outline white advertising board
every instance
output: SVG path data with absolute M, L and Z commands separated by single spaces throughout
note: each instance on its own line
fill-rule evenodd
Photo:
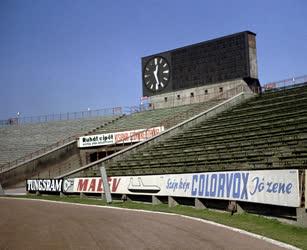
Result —
M 126 131 L 111 133 L 102 134 L 85 136 L 79 137 L 78 142 L 78 147 L 83 148 L 87 147 L 100 146 L 115 144 L 122 143 L 138 142 L 143 141 L 157 135 L 163 131 L 164 131 L 164 126 L 159 126 L 161 127 L 155 127 L 147 129 L 142 129 Z
M 300 203 L 299 190 L 298 170 L 263 170 L 259 171 L 244 171 L 216 172 L 185 174 L 167 175 L 131 176 L 108 177 L 111 193 L 118 194 L 131 194 L 184 197 L 232 200 L 260 203 L 293 207 L 298 207 Z M 80 178 L 68 179 L 64 181 L 63 192 L 70 192 L 99 193 L 103 192 L 102 183 L 101 178 L 86 178 Z

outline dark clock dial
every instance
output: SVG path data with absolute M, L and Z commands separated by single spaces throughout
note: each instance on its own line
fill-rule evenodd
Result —
M 146 87 L 153 92 L 159 91 L 165 88 L 167 85 L 169 81 L 170 77 L 170 67 L 166 59 L 162 57 L 154 57 L 147 62 L 143 71 L 143 81 Z

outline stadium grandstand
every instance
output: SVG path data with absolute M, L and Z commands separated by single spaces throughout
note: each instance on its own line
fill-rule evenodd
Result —
M 18 119 L 2 123 L 0 130 L 0 144 L 2 148 L 0 158 L 0 183 L 6 189 L 20 187 L 32 187 L 31 180 L 63 180 L 62 194 L 101 194 L 101 166 L 105 166 L 109 179 L 112 196 L 157 203 L 166 202 L 171 206 L 178 204 L 192 205 L 201 208 L 227 209 L 238 212 L 245 211 L 296 220 L 299 225 L 307 227 L 307 218 L 305 197 L 307 153 L 307 76 L 293 78 L 261 86 L 258 79 L 255 37 L 254 33 L 246 31 L 218 39 L 157 54 L 142 58 L 143 84 L 143 95 L 148 102 L 137 107 L 129 108 L 129 113 L 123 108 L 115 108 L 106 113 L 83 117 L 67 115 L 65 120 L 50 121 L 49 117 L 40 122 L 22 122 Z M 216 65 L 221 51 L 230 57 L 224 56 Z M 203 59 L 209 53 L 214 63 Z M 182 62 L 189 70 L 182 69 Z M 202 74 L 206 67 L 211 69 Z M 236 61 L 234 68 L 231 58 Z M 195 54 L 200 55 L 195 62 Z

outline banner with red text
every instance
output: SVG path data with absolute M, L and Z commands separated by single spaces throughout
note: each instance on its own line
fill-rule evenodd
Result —
M 142 129 L 126 131 L 111 133 L 100 134 L 96 135 L 92 135 L 79 137 L 78 142 L 78 147 L 83 148 L 87 147 L 100 146 L 115 144 L 123 143 L 140 142 L 155 136 L 164 131 L 164 126 L 159 126 L 161 127 L 155 127 L 147 129 Z

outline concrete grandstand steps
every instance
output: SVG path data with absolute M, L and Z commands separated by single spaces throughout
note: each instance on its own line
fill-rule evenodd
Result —
M 287 87 L 283 87 L 278 89 L 267 90 L 266 89 L 264 98 L 269 98 L 269 99 L 277 97 L 285 93 L 290 96 L 290 95 L 306 91 L 307 87 L 305 82 L 304 84 L 298 85 L 292 85 Z
M 144 174 L 204 171 L 211 171 L 230 170 L 238 168 L 243 169 L 292 168 L 303 168 L 307 163 L 307 86 L 303 87 L 264 94 L 208 120 L 171 137 L 164 141 L 158 142 L 144 149 L 131 154 L 121 160 L 108 163 L 108 171 L 112 174 L 116 175 L 120 173 L 131 174 Z
M 118 116 L 107 116 L 103 117 L 98 117 L 79 120 L 55 121 L 43 123 L 35 124 L 15 125 L 3 127 L 0 128 L 0 145 L 1 149 L 0 158 L 0 165 L 7 163 L 41 149 L 51 145 L 63 139 L 71 136 L 83 134 L 97 126 L 113 120 L 114 119 L 118 119 Z
M 263 107 L 265 104 L 266 109 L 270 109 L 275 108 L 281 105 L 284 106 L 288 105 L 289 103 L 290 105 L 294 104 L 294 106 L 298 105 L 295 98 L 301 98 L 299 99 L 303 102 L 306 102 L 307 100 L 307 94 L 305 94 L 303 98 L 296 96 L 293 98 L 286 99 L 286 98 L 281 99 L 280 102 L 274 102 L 266 103 L 262 102 L 256 103 L 250 103 L 250 105 L 243 106 L 239 108 L 233 110 L 234 113 L 241 112 L 249 112 L 253 110 L 256 110 Z
M 264 105 L 268 105 L 274 103 L 280 103 L 285 101 L 292 100 L 298 98 L 303 98 L 307 96 L 306 92 L 305 92 L 307 88 L 300 88 L 300 91 L 291 94 L 283 92 L 280 92 L 273 97 L 271 97 L 266 93 L 255 98 L 256 99 L 251 100 L 251 104 L 256 107 L 257 106 L 260 104 Z M 240 107 L 244 108 L 248 106 L 250 106 L 246 104 L 244 104 Z
M 236 115 L 236 116 L 232 118 L 236 120 L 242 119 L 242 120 L 254 118 L 261 116 L 272 116 L 277 114 L 281 114 L 281 113 L 285 114 L 285 112 L 290 112 L 294 110 L 299 110 L 299 109 L 303 110 L 306 109 L 306 103 L 302 103 L 295 106 L 288 106 L 278 107 L 274 109 L 270 109 L 260 110 L 261 109 L 255 110 L 256 111 L 250 113 L 246 112 L 241 112 L 237 114 Z M 229 115 L 225 114 L 225 116 L 223 117 L 218 117 L 216 120 L 216 122 L 228 121 Z
M 189 143 L 185 140 L 181 143 L 175 142 L 177 143 L 172 145 L 166 146 L 156 145 L 144 152 L 140 152 L 137 154 L 132 154 L 130 158 L 137 159 L 143 159 L 159 157 L 166 157 L 169 155 L 176 157 L 176 155 L 187 154 L 206 154 L 210 152 L 223 154 L 231 152 L 233 153 L 242 151 L 251 150 L 257 150 L 259 147 L 262 152 L 269 149 L 274 150 L 274 147 L 280 147 L 285 145 L 290 146 L 292 145 L 297 146 L 299 141 L 306 143 L 306 138 L 299 138 L 296 136 L 287 135 L 287 137 L 279 138 L 281 137 L 269 137 L 266 139 L 258 138 L 258 140 L 252 140 L 248 141 L 244 140 L 240 141 L 233 141 L 229 142 L 225 141 L 223 143 L 219 142 L 214 144 L 208 144 L 201 142 L 197 144 L 193 143 L 192 139 Z M 174 145 L 177 148 L 174 151 Z
M 281 120 L 271 122 L 273 123 L 266 122 L 268 123 L 259 124 L 253 123 L 246 125 L 243 127 L 236 126 L 214 127 L 214 129 L 208 130 L 209 131 L 198 129 L 196 130 L 192 133 L 188 133 L 181 137 L 182 139 L 187 138 L 202 136 L 207 136 L 205 137 L 223 135 L 226 131 L 231 134 L 233 133 L 242 132 L 246 132 L 246 129 L 253 130 L 253 132 L 261 131 L 272 130 L 274 131 L 279 129 L 280 130 L 290 129 L 291 127 L 297 129 L 304 129 L 305 125 L 301 123 L 307 122 L 307 115 L 306 117 L 302 117 L 295 119 L 297 120 L 292 120 L 292 119 L 283 121 Z M 289 128 L 285 128 L 285 126 L 289 126 Z
M 215 134 L 206 133 L 205 135 L 200 135 L 196 136 L 192 135 L 190 137 L 178 138 L 175 139 L 173 138 L 169 141 L 161 143 L 161 148 L 166 149 L 164 148 L 177 146 L 180 144 L 185 146 L 198 144 L 209 143 L 212 145 L 230 142 L 235 142 L 246 141 L 247 139 L 252 140 L 261 140 L 270 138 L 274 137 L 279 137 L 288 135 L 292 135 L 296 136 L 295 140 L 299 138 L 299 136 L 304 136 L 304 134 L 297 135 L 298 132 L 307 133 L 307 124 L 299 124 L 296 126 L 284 128 L 280 129 L 281 128 L 275 128 L 270 131 L 258 130 L 260 131 L 252 131 L 244 132 L 244 134 L 237 134 L 236 131 L 231 132 L 227 133 L 223 133 L 219 136 Z
M 128 130 L 141 129 L 148 128 L 156 126 L 163 126 L 166 128 L 170 127 L 189 118 L 222 102 L 224 100 L 215 100 L 204 103 L 201 103 L 186 105 L 170 108 L 157 109 L 148 111 L 144 111 L 132 114 L 123 118 L 116 122 L 104 128 L 95 131 L 95 133 L 103 133 L 116 132 Z
M 282 113 L 280 114 L 275 114 L 270 116 L 264 117 L 259 117 L 261 116 L 256 117 L 248 118 L 244 120 L 244 124 L 248 125 L 259 124 L 259 120 L 263 123 L 268 123 L 272 121 L 280 121 L 287 120 L 287 121 L 300 118 L 305 116 L 306 115 L 307 117 L 307 109 L 302 109 L 304 110 L 300 110 L 296 111 L 296 110 L 289 112 L 286 114 Z M 224 128 L 224 129 L 228 128 L 235 127 L 242 124 L 242 120 L 240 119 L 232 119 L 227 122 L 228 123 L 209 122 L 201 126 L 195 128 L 195 131 L 199 130 L 212 129 L 217 129 Z
M 305 101 L 299 102 L 295 101 L 295 102 L 288 103 L 287 105 L 280 104 L 275 107 L 270 109 L 265 106 L 261 108 L 255 109 L 251 108 L 250 107 L 248 111 L 245 110 L 235 109 L 232 110 L 233 113 L 229 113 L 222 115 L 224 116 L 219 115 L 216 120 L 215 122 L 219 121 L 228 120 L 228 119 L 230 115 L 234 118 L 236 119 L 241 118 L 250 118 L 254 116 L 256 117 L 260 115 L 264 115 L 268 116 L 273 115 L 272 111 L 281 113 L 285 111 L 292 111 L 304 110 L 306 107 L 306 103 Z M 293 105 L 288 105 L 291 104 Z
M 303 88 L 298 88 L 301 90 L 294 93 L 292 93 L 281 91 L 276 92 L 275 96 L 273 97 L 266 93 L 259 95 L 255 98 L 251 100 L 250 101 L 249 103 L 253 105 L 255 107 L 259 106 L 259 104 L 264 105 L 269 105 L 275 103 L 280 103 L 291 100 L 295 100 L 297 98 L 305 98 L 307 94 L 306 95 L 307 88 L 305 87 Z M 244 108 L 249 106 L 251 106 L 246 103 L 241 105 L 240 104 L 240 108 Z
M 273 154 L 269 152 L 262 153 L 264 154 L 259 155 L 259 152 L 238 152 L 236 153 L 229 153 L 219 154 L 215 153 L 211 154 L 202 154 L 198 155 L 192 154 L 188 154 L 182 155 L 176 154 L 176 157 L 172 156 L 168 156 L 164 155 L 163 160 L 162 158 L 156 159 L 138 159 L 142 161 L 137 164 L 135 159 L 131 159 L 127 160 L 123 163 L 116 164 L 116 167 L 125 168 L 130 168 L 134 166 L 139 167 L 145 165 L 158 165 L 161 167 L 168 164 L 172 165 L 173 164 L 178 164 L 190 162 L 194 162 L 195 164 L 204 165 L 215 163 L 228 162 L 233 162 L 244 161 L 242 162 L 250 161 L 254 162 L 259 161 L 265 161 L 268 157 L 272 157 Z
M 122 115 L 113 119 L 110 121 L 108 121 L 98 127 L 95 128 L 90 131 L 89 132 L 84 135 L 87 135 L 96 134 L 98 132 L 106 126 L 110 125 L 110 124 L 114 123 L 125 116 L 125 115 L 126 114 Z
M 243 169 L 254 169 L 281 168 L 295 168 L 297 167 L 302 168 L 306 163 L 306 159 L 293 159 L 293 158 L 285 160 L 279 158 L 274 160 L 274 157 L 258 157 L 260 156 L 234 158 L 229 155 L 221 159 L 215 158 L 198 159 L 194 158 L 184 158 L 176 160 L 155 161 L 151 161 L 137 164 L 134 163 L 123 165 L 112 166 L 108 172 L 113 175 L 116 175 L 120 172 L 125 172 L 127 175 L 131 170 L 136 174 L 140 174 L 140 170 L 147 174 L 154 174 L 153 170 L 163 173 L 171 171 L 172 173 L 176 168 L 179 172 L 210 171 L 233 170 L 238 168 Z M 190 167 L 194 167 L 193 169 Z

